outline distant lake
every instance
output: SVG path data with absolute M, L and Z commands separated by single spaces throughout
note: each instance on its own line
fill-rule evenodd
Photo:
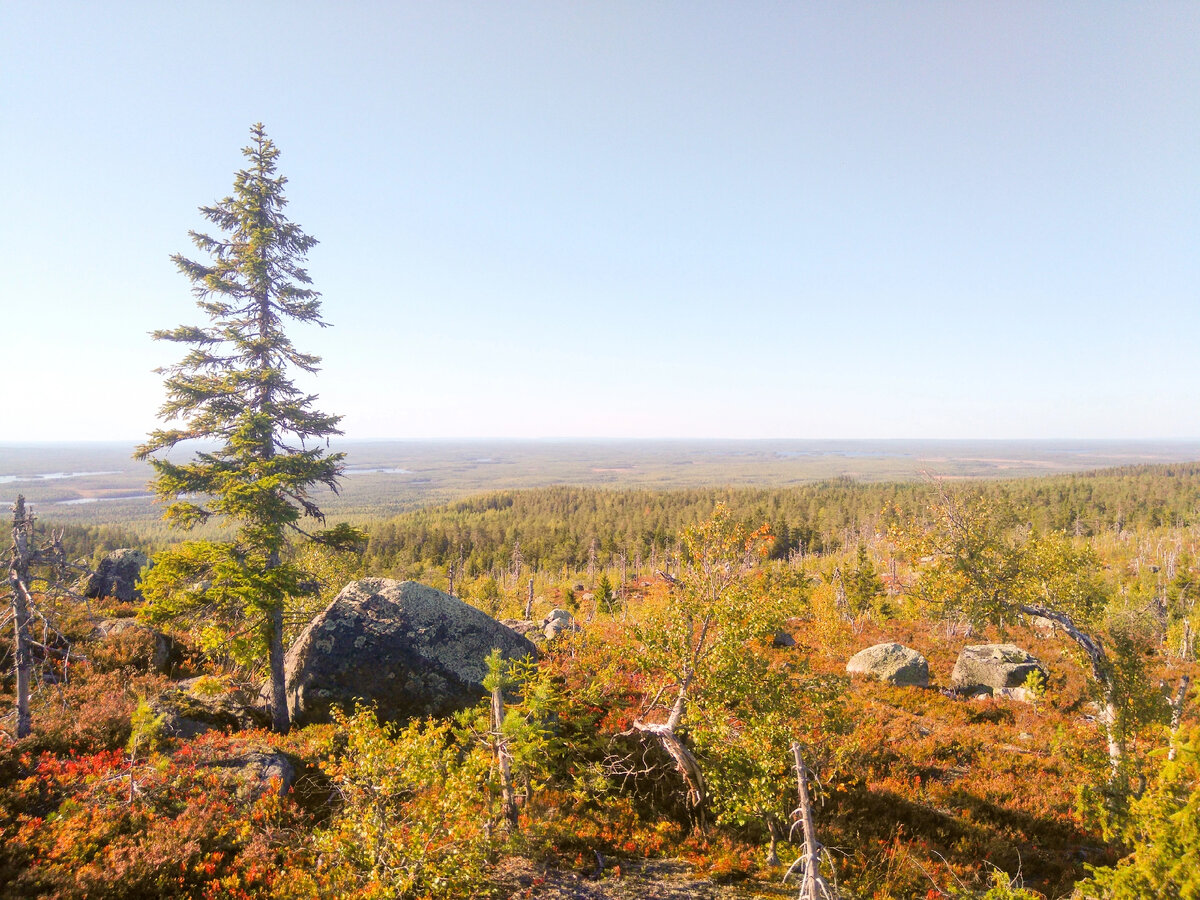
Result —
M 121 474 L 118 470 L 104 471 L 59 472 L 28 475 L 0 475 L 0 484 L 8 483 L 46 481 L 93 476 Z
M 910 458 L 914 455 L 909 453 L 877 451 L 832 450 L 797 450 L 793 451 L 776 451 L 774 455 L 778 458 L 829 457 L 877 459 L 900 458 Z
M 55 505 L 64 506 L 71 506 L 105 502 L 132 500 L 142 500 L 151 498 L 155 495 L 149 494 L 139 494 L 137 495 L 116 496 L 108 497 L 87 497 L 61 501 L 55 501 Z

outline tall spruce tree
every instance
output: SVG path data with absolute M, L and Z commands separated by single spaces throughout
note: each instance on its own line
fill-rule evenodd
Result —
M 165 376 L 166 399 L 158 415 L 169 426 L 153 431 L 135 454 L 154 466 L 153 492 L 167 506 L 163 517 L 172 525 L 187 529 L 216 517 L 236 527 L 231 541 L 189 541 L 156 556 L 156 566 L 142 583 L 151 621 L 188 620 L 206 625 L 210 637 L 219 624 L 244 655 L 269 661 L 273 727 L 280 732 L 290 727 L 284 680 L 283 614 L 287 599 L 301 592 L 305 573 L 287 558 L 293 536 L 338 545 L 356 542 L 362 535 L 347 525 L 311 533 L 300 526 L 305 518 L 324 524 L 324 516 L 309 492 L 318 485 L 337 491 L 345 454 L 325 452 L 330 436 L 339 434 L 339 418 L 312 409 L 316 397 L 295 387 L 294 372 L 316 373 L 320 358 L 296 350 L 285 329 L 292 322 L 326 326 L 320 315 L 320 297 L 302 264 L 316 241 L 284 216 L 286 178 L 275 173 L 279 151 L 259 123 L 251 128 L 252 142 L 242 151 L 249 165 L 235 174 L 233 195 L 199 210 L 221 233 L 217 236 L 191 231 L 190 238 L 210 259 L 201 263 L 177 254 L 171 258 L 193 286 L 193 294 L 210 323 L 153 332 L 153 337 L 189 347 L 181 362 L 158 371 Z M 190 441 L 204 442 L 187 461 L 171 461 L 169 450 Z

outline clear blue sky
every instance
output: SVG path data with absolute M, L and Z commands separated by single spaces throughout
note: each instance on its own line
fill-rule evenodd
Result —
M 138 438 L 153 426 L 163 390 L 152 368 L 174 361 L 178 349 L 148 340 L 150 329 L 200 321 L 186 283 L 167 259 L 201 223 L 195 208 L 228 194 L 251 123 L 261 119 L 282 150 L 293 218 L 320 241 L 309 262 L 333 329 L 298 332 L 297 343 L 325 358 L 315 389 L 352 438 L 500 436 L 727 437 L 1198 437 L 1200 426 L 1200 3 L 874 3 L 67 3 L 0 2 L 0 301 L 5 379 L 0 441 Z

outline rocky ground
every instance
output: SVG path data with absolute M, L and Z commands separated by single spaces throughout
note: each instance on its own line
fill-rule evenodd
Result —
M 539 900 L 748 900 L 752 898 L 780 898 L 797 896 L 796 887 L 758 883 L 720 884 L 698 877 L 688 864 L 679 860 L 607 861 L 603 871 L 597 869 L 587 873 L 550 869 L 525 858 L 511 858 L 504 861 L 496 874 L 504 896 L 512 900 L 535 897 Z

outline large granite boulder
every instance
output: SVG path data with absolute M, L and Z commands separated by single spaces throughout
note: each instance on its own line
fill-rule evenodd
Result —
M 332 706 L 350 710 L 358 700 L 375 706 L 381 721 L 401 721 L 420 716 L 444 716 L 474 704 L 483 694 L 482 682 L 486 674 L 486 657 L 496 648 L 509 660 L 538 655 L 533 643 L 475 608 L 443 592 L 415 582 L 373 578 L 350 583 L 302 632 L 287 654 L 285 667 L 289 710 L 294 724 L 329 721 Z
M 111 597 L 127 603 L 142 599 L 137 586 L 142 569 L 152 564 L 146 554 L 136 549 L 117 549 L 106 555 L 88 581 L 84 590 L 85 596 L 91 599 L 102 599 Z
M 917 651 L 894 642 L 876 644 L 859 652 L 847 662 L 846 671 L 852 674 L 864 674 L 894 685 L 927 687 L 929 683 L 929 671 L 927 659 Z
M 1038 671 L 1044 678 L 1048 674 L 1040 662 L 1029 653 L 1013 644 L 982 644 L 963 647 L 952 672 L 951 687 L 960 693 L 975 694 L 1007 695 L 1007 689 L 1018 688 L 1024 685 L 1031 672 Z

